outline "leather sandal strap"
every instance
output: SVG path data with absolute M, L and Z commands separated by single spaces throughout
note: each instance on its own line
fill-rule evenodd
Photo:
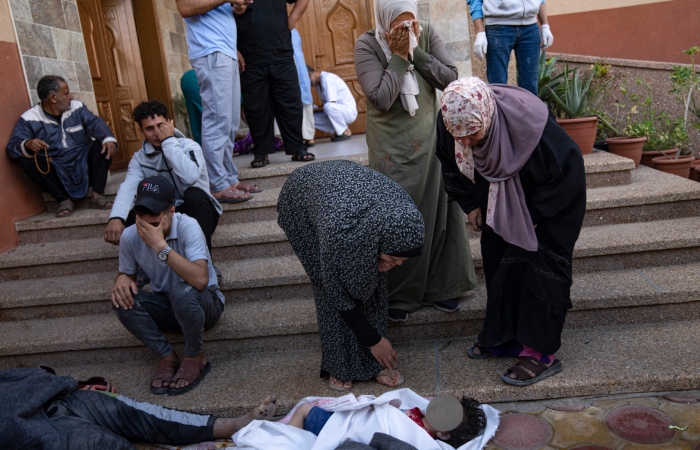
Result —
M 158 380 L 164 381 L 168 382 L 172 380 L 175 375 L 179 365 L 176 361 L 168 360 L 162 360 L 152 376 L 151 382 Z
M 535 374 L 535 376 L 538 376 L 547 369 L 547 366 L 536 358 L 531 356 L 526 356 L 518 358 L 518 365 L 524 368 L 529 370 Z
M 180 366 L 172 381 L 176 382 L 181 379 L 187 380 L 190 384 L 198 378 L 201 374 L 205 364 L 198 361 L 188 360 L 183 360 Z
M 518 380 L 523 381 L 527 381 L 531 379 L 535 378 L 534 376 L 529 373 L 517 363 L 508 369 L 508 373 L 515 373 L 517 377 Z

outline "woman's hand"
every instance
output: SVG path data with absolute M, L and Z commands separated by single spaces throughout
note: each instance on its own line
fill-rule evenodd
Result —
M 392 53 L 408 61 L 409 47 L 409 29 L 403 26 L 403 24 L 399 24 L 391 29 L 392 30 L 386 33 L 386 38 Z
M 412 25 L 413 33 L 417 41 L 419 41 L 421 29 L 419 24 L 417 20 L 413 20 L 412 23 Z
M 482 217 L 482 213 L 480 208 L 476 208 L 468 214 L 468 222 L 472 227 L 475 232 L 480 231 L 480 227 L 483 222 Z
M 370 348 L 372 354 L 379 363 L 379 364 L 388 369 L 393 369 L 398 361 L 398 358 L 389 340 L 383 337 L 382 337 L 380 341 L 376 344 Z

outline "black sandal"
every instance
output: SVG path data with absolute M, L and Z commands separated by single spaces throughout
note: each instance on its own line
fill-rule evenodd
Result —
M 269 164 L 269 159 L 267 155 L 265 155 L 261 157 L 257 155 L 256 155 L 253 160 L 250 164 L 252 168 L 260 168 L 264 167 Z
M 312 153 L 305 151 L 301 151 L 293 155 L 291 160 L 295 162 L 307 162 L 315 160 L 315 155 Z
M 470 359 L 485 359 L 494 356 L 493 354 L 489 352 L 486 348 L 476 341 L 473 346 L 467 349 L 467 354 Z M 473 350 L 478 349 L 480 353 L 476 354 Z

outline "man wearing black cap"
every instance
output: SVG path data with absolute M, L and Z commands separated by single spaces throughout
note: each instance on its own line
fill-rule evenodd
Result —
M 113 307 L 122 325 L 162 359 L 151 380 L 151 393 L 178 395 L 194 388 L 210 370 L 203 348 L 203 331 L 213 327 L 218 321 L 224 309 L 225 300 L 219 289 L 204 235 L 196 220 L 176 212 L 174 206 L 175 188 L 166 177 L 154 176 L 139 181 L 134 210 L 137 222 L 123 231 L 120 241 L 119 272 L 111 292 Z M 185 343 L 185 357 L 181 361 L 169 342 L 160 332 L 183 333 Z M 136 275 L 138 266 L 142 269 L 150 280 L 151 292 L 137 288 Z

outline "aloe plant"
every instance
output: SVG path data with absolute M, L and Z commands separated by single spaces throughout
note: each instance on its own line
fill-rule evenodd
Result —
M 554 101 L 552 97 L 551 91 L 558 91 L 564 74 L 563 72 L 555 73 L 555 65 L 559 57 L 557 56 L 547 60 L 546 53 L 543 49 L 538 60 L 538 97 L 546 104 L 552 108 L 554 105 Z
M 554 103 L 568 118 L 578 118 L 591 116 L 591 111 L 595 109 L 602 98 L 606 88 L 612 82 L 613 77 L 591 89 L 591 84 L 596 74 L 594 70 L 585 81 L 580 78 L 578 67 L 571 70 L 566 63 L 562 73 L 562 79 L 560 83 L 559 89 L 555 90 L 548 85 L 545 87 L 549 92 Z

